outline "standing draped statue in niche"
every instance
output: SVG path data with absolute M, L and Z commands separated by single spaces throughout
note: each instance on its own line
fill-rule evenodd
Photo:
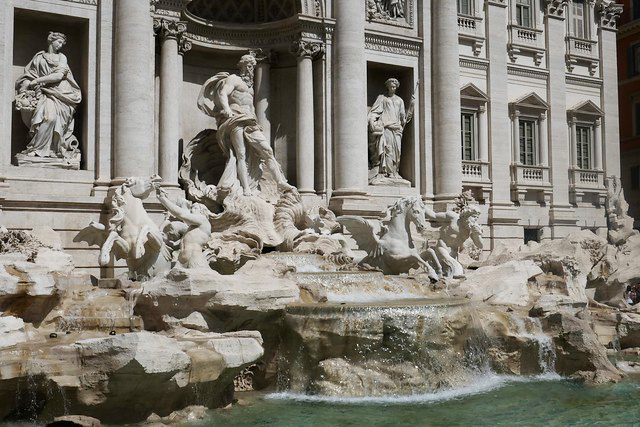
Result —
M 56 32 L 50 32 L 48 38 L 48 49 L 37 53 L 26 66 L 23 73 L 16 82 L 16 90 L 15 105 L 29 131 L 29 141 L 26 149 L 16 156 L 19 165 L 39 165 L 47 167 L 58 167 L 68 169 L 79 169 L 80 157 L 79 144 L 74 134 L 74 113 L 82 98 L 80 88 L 74 78 L 68 65 L 66 56 L 60 50 L 66 42 L 66 35 Z
M 263 165 L 268 170 L 279 189 L 290 190 L 295 188 L 288 184 L 275 158 L 269 143 L 257 121 L 253 102 L 254 92 L 253 88 L 254 70 L 256 59 L 253 54 L 243 55 L 238 63 L 239 75 L 220 72 L 205 82 L 198 97 L 198 106 L 205 114 L 215 117 L 218 127 L 216 138 L 227 159 L 226 166 L 216 188 L 218 199 L 222 199 L 228 195 L 240 195 L 249 196 L 258 194 Z
M 368 113 L 369 141 L 369 183 L 374 185 L 379 184 L 402 184 L 409 185 L 408 181 L 404 180 L 399 173 L 401 153 L 402 137 L 406 124 L 412 119 L 414 94 L 408 111 L 405 111 L 404 101 L 395 93 L 400 85 L 398 80 L 390 77 L 385 83 L 388 93 L 379 95 Z

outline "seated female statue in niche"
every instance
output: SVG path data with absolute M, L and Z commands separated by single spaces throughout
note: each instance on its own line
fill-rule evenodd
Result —
M 56 32 L 50 32 L 48 36 L 48 49 L 37 53 L 26 66 L 23 74 L 16 82 L 16 108 L 21 114 L 23 122 L 29 129 L 29 141 L 25 150 L 16 156 L 19 164 L 33 164 L 74 169 L 78 169 L 80 157 L 78 139 L 73 135 L 74 125 L 74 114 L 77 106 L 81 101 L 81 91 L 69 68 L 66 57 L 60 50 L 66 42 L 66 35 Z
M 390 77 L 385 83 L 388 93 L 379 95 L 370 110 L 368 116 L 369 138 L 369 161 L 370 165 L 369 178 L 370 184 L 400 183 L 409 183 L 400 176 L 399 171 L 401 152 L 402 137 L 405 126 L 412 119 L 412 107 L 407 114 L 405 110 L 404 101 L 395 94 L 400 85 L 398 80 Z

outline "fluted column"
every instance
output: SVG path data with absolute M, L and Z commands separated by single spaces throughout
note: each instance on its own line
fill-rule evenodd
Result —
M 542 166 L 548 166 L 548 137 L 547 120 L 547 116 L 545 112 L 542 112 L 539 116 L 539 155 L 538 164 Z
M 346 195 L 354 193 L 362 193 L 367 183 L 368 164 L 366 80 L 365 39 L 365 2 L 358 0 L 334 1 L 334 9 L 336 20 L 334 35 L 334 62 L 335 102 L 334 115 L 335 130 L 334 169 L 336 195 Z
M 153 28 L 149 2 L 138 0 L 119 0 L 115 3 L 114 44 L 114 112 L 114 140 L 113 144 L 114 162 L 114 176 L 117 181 L 130 176 L 145 176 L 154 173 L 154 80 L 152 62 L 154 58 L 153 46 L 151 42 Z
M 478 160 L 482 162 L 488 162 L 488 122 L 486 110 L 486 107 L 483 105 L 478 108 Z
M 520 113 L 516 110 L 512 115 L 513 139 L 512 145 L 513 149 L 513 163 L 520 164 L 520 142 L 519 123 L 519 119 Z
M 254 104 L 257 120 L 262 129 L 263 133 L 268 140 L 271 141 L 271 126 L 268 112 L 270 95 L 270 80 L 271 64 L 273 60 L 273 56 L 270 52 L 266 54 L 259 50 L 256 54 L 257 65 L 255 69 L 254 86 Z
M 451 200 L 462 191 L 462 162 L 460 152 L 460 129 L 459 56 L 457 26 L 457 4 L 453 1 L 439 1 L 432 4 L 433 66 L 433 77 L 432 81 L 433 93 L 433 126 L 435 185 L 436 200 Z
M 160 95 L 159 124 L 159 173 L 163 180 L 163 186 L 178 186 L 178 177 L 180 125 L 180 105 L 179 88 L 180 84 L 178 40 L 186 29 L 186 23 L 161 19 L 155 19 L 154 28 L 159 38 L 161 44 L 160 63 Z
M 179 104 L 182 98 L 182 94 L 181 90 L 184 79 L 184 55 L 192 49 L 192 44 L 189 40 L 184 37 L 180 37 L 178 40 L 178 51 L 179 55 L 178 70 L 178 77 L 179 91 L 178 89 Z M 183 136 L 183 130 L 182 113 L 180 110 L 179 125 L 179 134 L 182 139 Z
M 573 169 L 577 167 L 577 122 L 575 117 L 571 117 L 570 122 L 570 165 Z
M 314 154 L 314 121 L 313 72 L 312 59 L 322 54 L 323 48 L 322 44 L 300 40 L 293 43 L 290 50 L 297 58 L 297 75 L 296 108 L 296 170 L 298 191 L 302 194 L 314 193 L 314 165 L 315 161 Z
M 597 119 L 594 124 L 594 145 L 593 143 L 594 151 L 593 149 L 594 157 L 594 170 L 602 170 L 602 136 L 601 119 Z

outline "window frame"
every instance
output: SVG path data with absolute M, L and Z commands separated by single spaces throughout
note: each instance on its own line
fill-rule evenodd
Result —
M 474 16 L 475 12 L 475 0 L 457 0 L 457 13 L 464 16 Z M 463 7 L 462 6 L 465 2 L 468 6 L 468 12 L 462 11 Z
M 519 145 L 519 150 L 520 158 L 518 159 L 519 163 L 525 166 L 537 166 L 538 164 L 539 134 L 539 120 L 537 117 L 526 115 L 520 115 L 518 118 L 518 133 L 519 139 L 517 142 Z M 527 125 L 530 126 L 531 135 L 527 136 Z M 527 148 L 527 138 L 530 138 L 530 146 Z M 530 164 L 528 161 L 527 156 L 530 156 Z
M 461 126 L 460 130 L 461 134 L 461 157 L 463 161 L 478 161 L 478 116 L 477 112 L 467 108 L 462 107 L 461 112 Z M 471 130 L 469 131 L 471 135 L 470 145 L 469 149 L 471 158 L 465 158 L 465 137 L 464 133 L 467 132 L 464 128 L 464 117 L 468 115 L 471 119 L 470 123 L 471 125 Z
M 590 38 L 588 22 L 589 10 L 589 5 L 583 0 L 573 0 L 571 6 L 571 17 L 570 21 L 571 29 L 571 33 L 574 37 L 587 40 Z M 577 5 L 581 5 L 582 9 L 582 15 L 580 19 L 580 25 L 577 25 L 577 17 L 576 13 Z M 583 33 L 578 35 L 578 28 Z
M 576 157 L 576 164 L 579 169 L 588 170 L 592 170 L 594 166 L 593 163 L 593 159 L 594 127 L 592 123 L 584 122 L 576 122 L 576 139 L 575 143 Z M 581 141 L 582 131 L 587 131 L 583 134 L 587 136 L 587 141 Z
M 513 18 L 516 24 L 521 27 L 534 29 L 536 27 L 535 12 L 536 14 L 535 2 L 532 0 L 515 0 Z M 523 15 L 521 11 L 526 10 L 528 11 L 526 15 L 529 22 L 524 24 L 523 19 Z

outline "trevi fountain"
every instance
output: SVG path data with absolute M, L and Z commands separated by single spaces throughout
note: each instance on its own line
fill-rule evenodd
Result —
M 376 217 L 310 203 L 286 177 L 254 110 L 254 74 L 261 52 L 246 51 L 236 56 L 237 70 L 216 73 L 203 83 L 194 104 L 214 123 L 184 145 L 176 190 L 158 175 L 128 176 L 107 193 L 107 208 L 99 220 L 85 223 L 72 239 L 95 249 L 96 263 L 104 269 L 117 260 L 127 267 L 109 278 L 75 267 L 71 255 L 63 250 L 59 234 L 46 225 L 27 230 L 0 229 L 0 425 L 222 425 L 226 426 L 399 425 L 519 425 L 624 424 L 637 422 L 640 366 L 640 237 L 633 227 L 618 177 L 607 176 L 603 218 L 606 228 L 577 230 L 561 238 L 523 244 L 489 243 L 475 192 L 464 191 L 437 209 L 417 195 L 398 196 Z M 78 141 L 73 135 L 75 109 L 83 95 L 62 52 L 67 35 L 51 31 L 47 49 L 35 55 L 15 83 L 15 107 L 30 130 L 26 149 L 16 154 L 19 167 L 78 168 L 82 161 Z M 367 115 L 370 149 L 369 182 L 405 186 L 399 167 L 403 130 L 412 123 L 414 106 L 396 95 L 399 80 L 390 77 Z M 394 19 L 406 13 L 392 0 L 383 19 Z

